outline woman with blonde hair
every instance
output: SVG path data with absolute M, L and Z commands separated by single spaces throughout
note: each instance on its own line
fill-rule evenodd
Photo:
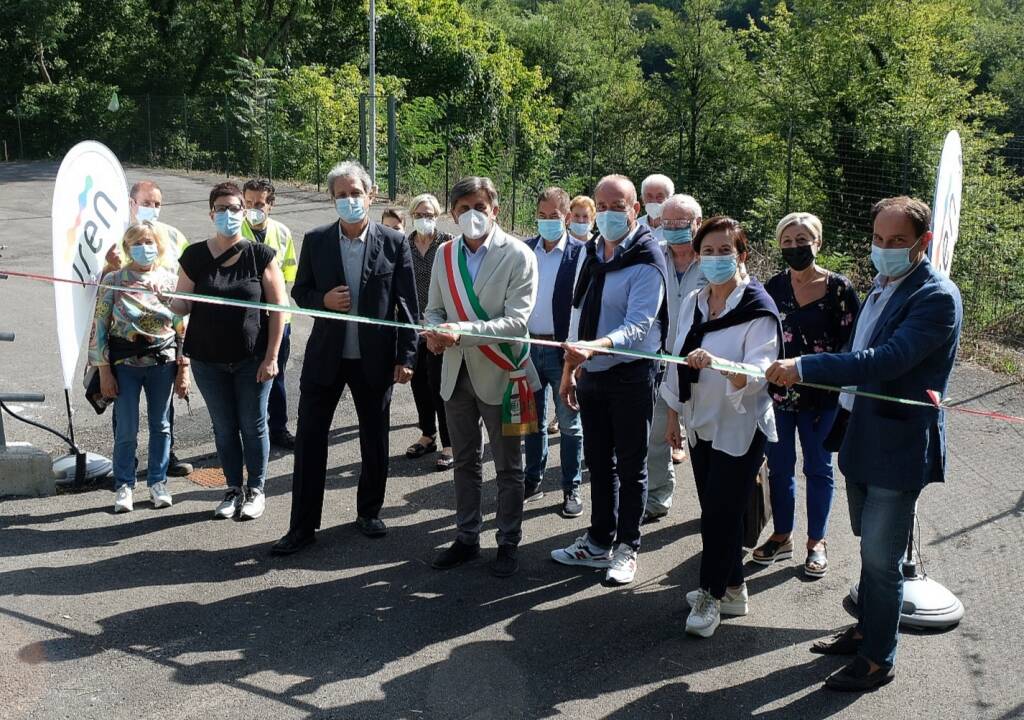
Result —
M 89 356 L 90 364 L 98 368 L 102 395 L 114 400 L 115 430 L 113 465 L 116 493 L 114 512 L 127 512 L 133 510 L 140 394 L 145 391 L 148 409 L 149 443 L 147 482 L 154 507 L 163 508 L 172 505 L 172 497 L 166 486 L 166 475 L 170 454 L 170 413 L 172 389 L 184 398 L 189 388 L 188 362 L 180 355 L 185 328 L 183 320 L 166 307 L 152 290 L 171 291 L 176 285 L 176 274 L 164 266 L 163 257 L 168 251 L 160 235 L 149 221 L 129 226 L 122 240 L 124 254 L 131 262 L 104 277 L 101 284 L 123 289 L 102 288 L 97 298 Z

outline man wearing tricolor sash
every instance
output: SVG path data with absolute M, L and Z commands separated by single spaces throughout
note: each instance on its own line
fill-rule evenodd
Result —
M 527 336 L 527 324 L 536 300 L 538 275 L 536 258 L 526 245 L 504 232 L 495 221 L 499 209 L 497 192 L 490 178 L 468 177 L 455 184 L 449 197 L 453 215 L 463 234 L 440 247 L 434 260 L 425 318 L 427 324 L 440 328 L 423 332 L 430 351 L 444 354 L 441 387 L 453 449 L 457 536 L 453 544 L 438 555 L 433 564 L 438 569 L 451 569 L 479 555 L 479 536 L 482 524 L 481 502 L 483 445 L 482 428 L 486 427 L 494 460 L 498 490 L 497 525 L 498 554 L 489 567 L 494 576 L 508 577 L 518 569 L 517 548 L 522 536 L 524 474 L 521 447 L 522 436 L 538 428 L 533 393 L 540 385 L 530 359 L 529 346 L 523 343 L 464 335 L 458 331 L 508 338 Z

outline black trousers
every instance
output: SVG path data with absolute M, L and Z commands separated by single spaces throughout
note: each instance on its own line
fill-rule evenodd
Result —
M 323 385 L 305 380 L 301 382 L 297 426 L 290 530 L 311 531 L 320 527 L 325 487 L 329 433 L 338 403 L 346 386 L 350 389 L 358 420 L 361 456 L 362 462 L 357 491 L 357 514 L 361 517 L 373 518 L 378 516 L 384 500 L 388 472 L 389 448 L 390 405 L 393 386 L 370 385 L 366 380 L 360 360 L 342 360 L 337 381 L 332 385 Z
M 577 394 L 583 431 L 584 454 L 590 473 L 592 514 L 588 535 L 592 544 L 610 549 L 616 542 L 630 545 L 636 551 L 640 546 L 640 527 L 647 499 L 647 460 L 649 436 L 653 416 L 656 384 L 656 368 L 651 360 L 639 360 L 617 365 L 603 372 L 583 372 L 578 380 Z
M 701 509 L 701 522 L 702 550 L 700 568 L 700 587 L 710 591 L 715 598 L 722 599 L 727 587 L 735 587 L 743 584 L 743 519 L 751 493 L 755 487 L 757 474 L 765 456 L 766 436 L 757 429 L 748 449 L 743 456 L 735 457 L 714 449 L 711 442 L 698 439 L 697 444 L 690 448 L 690 457 Z
M 423 435 L 434 437 L 439 431 L 442 447 L 452 447 L 447 425 L 445 405 L 440 392 L 443 355 L 436 355 L 427 349 L 425 341 L 422 337 L 418 339 L 416 362 L 413 378 L 410 383 L 418 415 L 418 425 Z

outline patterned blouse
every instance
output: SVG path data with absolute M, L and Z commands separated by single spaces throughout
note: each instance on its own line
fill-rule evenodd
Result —
M 175 341 L 158 356 L 131 357 L 114 363 L 137 367 L 155 365 L 162 359 L 171 363 L 175 360 L 185 332 L 184 319 L 174 314 L 151 293 L 134 293 L 101 288 L 97 297 L 92 335 L 89 346 L 89 363 L 93 366 L 109 365 L 111 337 L 145 345 L 153 345 L 172 337 Z M 173 291 L 178 283 L 176 274 L 163 266 L 146 272 L 140 272 L 129 267 L 108 274 L 102 279 L 102 284 L 126 287 L 142 287 L 150 283 L 166 291 Z
M 437 249 L 445 242 L 453 240 L 453 236 L 436 230 L 435 235 L 425 254 L 421 254 L 415 242 L 415 232 L 410 233 L 408 237 L 412 257 L 419 310 L 419 317 L 421 321 L 427 304 L 432 268 Z
M 860 304 L 858 296 L 850 281 L 841 275 L 827 271 L 825 296 L 803 306 L 798 305 L 793 289 L 789 271 L 785 270 L 772 277 L 764 287 L 777 304 L 783 328 L 786 358 L 794 358 L 804 355 L 826 352 L 842 352 L 851 336 Z M 776 409 L 792 411 L 834 409 L 838 403 L 838 393 L 797 385 L 787 389 L 771 386 Z

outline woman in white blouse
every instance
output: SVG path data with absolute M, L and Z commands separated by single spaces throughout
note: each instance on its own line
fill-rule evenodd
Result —
M 709 285 L 686 296 L 680 308 L 673 352 L 688 359 L 668 372 L 661 391 L 669 406 L 667 440 L 673 447 L 682 448 L 680 420 L 685 427 L 701 510 L 702 549 L 699 588 L 686 596 L 691 607 L 686 626 L 686 632 L 706 637 L 713 635 L 722 615 L 746 615 L 748 596 L 742 569 L 742 525 L 744 512 L 765 454 L 766 442 L 777 440 L 772 403 L 765 379 L 711 369 L 713 361 L 722 360 L 751 364 L 764 370 L 778 358 L 783 339 L 776 305 L 759 282 L 745 272 L 749 241 L 741 225 L 732 218 L 720 216 L 705 220 L 692 242 Z

